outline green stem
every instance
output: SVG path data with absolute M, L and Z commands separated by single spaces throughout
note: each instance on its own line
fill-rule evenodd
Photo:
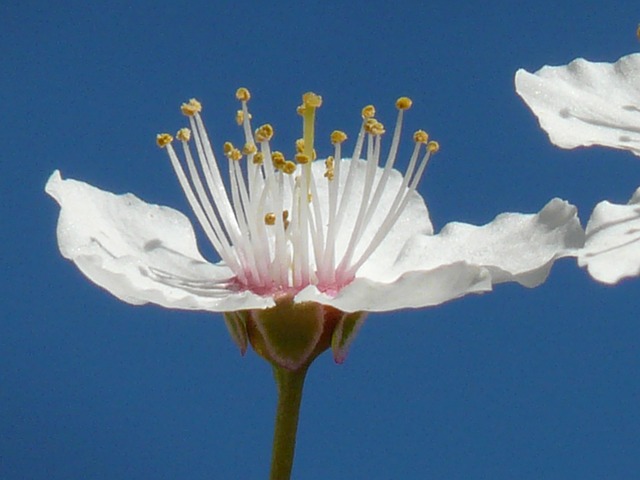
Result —
M 289 480 L 293 464 L 298 421 L 303 388 L 307 367 L 303 367 L 296 371 L 290 371 L 274 365 L 273 369 L 278 391 L 278 400 L 273 445 L 270 480 Z

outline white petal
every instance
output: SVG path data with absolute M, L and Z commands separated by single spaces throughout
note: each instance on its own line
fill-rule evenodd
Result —
M 559 147 L 571 149 L 580 146 L 598 145 L 627 150 L 640 157 L 640 54 L 633 54 L 621 58 L 614 64 L 589 62 L 583 59 L 578 59 L 565 66 L 555 67 L 545 66 L 534 74 L 521 69 L 516 73 L 515 80 L 516 90 L 538 118 L 541 126 L 549 135 L 551 141 Z
M 489 273 L 485 269 L 462 262 L 447 265 L 440 266 L 431 270 L 406 271 L 389 283 L 365 278 L 357 278 L 343 289 L 334 297 L 319 292 L 315 286 L 308 286 L 295 297 L 296 302 L 310 301 L 329 305 L 346 312 L 354 312 L 358 311 L 375 312 L 388 311 L 409 308 L 418 308 L 438 305 L 470 293 L 477 293 L 491 290 L 491 281 Z
M 584 233 L 577 217 L 577 212 L 575 207 L 559 199 L 553 199 L 537 214 L 504 213 L 498 216 L 490 223 L 481 227 L 460 223 L 449 223 L 438 235 L 414 237 L 406 246 L 398 260 L 398 264 L 408 269 L 419 267 L 430 269 L 462 261 L 485 268 L 490 272 L 492 284 L 514 281 L 528 287 L 533 287 L 542 283 L 546 278 L 554 261 L 563 256 L 576 255 L 576 250 L 584 246 Z
M 640 275 L 640 188 L 638 188 L 627 205 L 619 205 L 604 201 L 596 206 L 588 223 L 586 230 L 587 238 L 585 246 L 580 252 L 578 259 L 579 265 L 587 268 L 593 278 L 604 283 L 613 284 L 624 278 Z
M 152 303 L 171 308 L 228 311 L 252 308 L 262 308 L 273 305 L 273 300 L 250 293 L 228 290 L 226 282 L 233 275 L 226 266 L 209 264 L 199 253 L 191 224 L 183 214 L 171 208 L 147 204 L 131 194 L 115 195 L 75 180 L 63 180 L 57 170 L 47 182 L 46 191 L 57 200 L 61 207 L 57 230 L 59 247 L 63 256 L 73 261 L 89 279 L 122 300 L 134 304 Z

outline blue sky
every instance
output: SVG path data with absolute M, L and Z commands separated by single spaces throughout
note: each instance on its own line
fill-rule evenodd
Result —
M 64 2 L 46 7 L 45 2 L 4 0 L 0 6 L 0 39 L 3 51 L 0 84 L 2 155 L 2 319 L 0 323 L 0 479 L 154 479 L 266 478 L 270 454 L 275 392 L 269 366 L 254 354 L 239 356 L 219 316 L 126 305 L 89 283 L 58 252 L 55 240 L 56 204 L 44 194 L 43 186 L 53 169 L 111 191 L 133 192 L 148 201 L 188 210 L 166 158 L 154 145 L 155 133 L 183 126 L 178 104 L 194 95 L 205 103 L 204 116 L 215 143 L 239 138 L 233 118 L 237 105 L 233 95 L 238 85 L 251 88 L 253 114 L 274 124 L 283 147 L 299 136 L 300 122 L 294 111 L 302 93 L 312 89 L 325 98 L 318 120 L 320 139 L 336 127 L 355 135 L 362 105 L 375 103 L 382 121 L 393 122 L 395 98 L 406 94 L 415 101 L 405 123 L 409 129 L 426 128 L 442 145 L 421 186 L 437 229 L 451 220 L 482 224 L 504 211 L 535 212 L 556 195 L 577 204 L 584 222 L 598 200 L 626 201 L 640 183 L 640 162 L 630 154 L 599 149 L 565 151 L 554 148 L 513 89 L 513 73 L 521 66 L 533 71 L 545 64 L 563 64 L 579 56 L 606 62 L 640 49 L 634 34 L 640 15 L 637 1 L 585 2 L 279 2 Z M 570 260 L 562 260 L 542 287 L 530 290 L 510 284 L 433 309 L 370 315 L 345 364 L 338 367 L 326 354 L 311 369 L 305 391 L 294 474 L 296 479 L 475 479 L 632 478 L 640 470 L 639 279 L 611 288 L 596 283 Z M 212 259 L 211 249 L 201 237 L 201 250 Z

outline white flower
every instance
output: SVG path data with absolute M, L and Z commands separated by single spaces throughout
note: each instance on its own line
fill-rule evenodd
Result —
M 200 105 L 195 99 L 182 106 L 192 129 L 178 132 L 184 159 L 181 163 L 168 135 L 159 135 L 159 144 L 166 147 L 179 180 L 199 222 L 221 258 L 220 263 L 210 263 L 199 254 L 192 225 L 184 215 L 170 208 L 148 204 L 130 194 L 115 195 L 76 180 L 64 179 L 55 171 L 45 189 L 62 206 L 57 230 L 60 249 L 91 280 L 127 303 L 137 304 L 152 303 L 171 308 L 229 312 L 270 308 L 283 298 L 329 306 L 343 312 L 383 311 L 436 305 L 467 294 L 490 290 L 494 284 L 513 280 L 531 288 L 544 281 L 554 261 L 582 246 L 583 234 L 574 207 L 558 199 L 552 200 L 537 214 L 504 213 L 482 228 L 453 222 L 435 236 L 426 205 L 416 189 L 428 161 L 438 147 L 422 130 L 414 134 L 415 146 L 405 175 L 394 169 L 404 110 L 410 107 L 410 99 L 398 99 L 399 113 L 385 165 L 380 167 L 382 126 L 374 117 L 374 107 L 366 107 L 351 159 L 343 159 L 342 148 L 346 134 L 333 132 L 334 155 L 324 160 L 315 159 L 313 121 L 321 97 L 306 93 L 299 111 L 303 118 L 304 141 L 299 142 L 293 163 L 271 149 L 272 127 L 265 125 L 252 132 L 247 104 L 249 92 L 240 88 L 237 95 L 243 106 L 237 117 L 244 131 L 244 146 L 239 149 L 226 142 L 228 176 L 221 173 L 200 115 Z
M 541 126 L 549 135 L 551 142 L 562 148 L 598 145 L 627 150 L 640 157 L 640 54 L 633 54 L 621 58 L 615 63 L 592 63 L 580 58 L 564 66 L 555 67 L 545 66 L 533 75 L 521 69 L 515 75 L 516 90 L 538 118 Z M 605 201 L 597 205 L 587 225 L 585 246 L 578 256 L 579 265 L 586 267 L 594 279 L 611 284 L 627 277 L 640 275 L 640 189 L 636 191 L 627 205 L 618 205 Z

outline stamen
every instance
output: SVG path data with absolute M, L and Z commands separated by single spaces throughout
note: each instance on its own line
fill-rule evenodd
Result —
M 251 96 L 250 93 L 248 89 L 244 87 L 241 87 L 237 89 L 236 94 L 236 98 L 241 101 L 244 102 L 250 101 L 249 100 Z
M 275 225 L 276 221 L 276 217 L 275 213 L 271 212 L 268 213 L 264 215 L 264 223 L 267 225 L 271 226 Z
M 296 170 L 297 167 L 295 163 L 291 161 L 286 161 L 282 166 L 282 172 L 289 175 L 293 174 Z
M 324 175 L 324 177 L 331 181 L 334 179 L 334 158 L 330 156 L 325 160 L 325 165 L 326 169 Z
M 311 160 L 308 156 L 302 153 L 297 153 L 294 158 L 298 164 L 300 164 L 304 165 L 308 164 Z
M 361 112 L 363 119 L 367 119 L 372 118 L 375 116 L 375 107 L 372 105 L 368 105 L 363 108 Z
M 436 150 L 432 152 L 427 146 L 426 152 L 420 164 L 416 173 L 412 178 L 408 189 L 406 188 L 414 168 L 418 154 L 420 143 L 416 143 L 415 149 L 410 161 L 410 164 L 404 177 L 403 182 L 394 201 L 385 218 L 381 224 L 366 250 L 356 262 L 352 264 L 350 268 L 345 274 L 345 278 L 351 278 L 377 248 L 403 212 L 411 196 L 416 189 L 431 156 Z M 434 144 L 435 148 L 439 148 L 437 142 L 428 142 Z
M 406 110 L 412 107 L 412 101 L 410 98 L 406 97 L 401 97 L 397 99 L 396 103 L 396 107 L 400 110 Z
M 163 148 L 170 144 L 173 140 L 173 137 L 169 134 L 167 133 L 157 134 L 156 141 L 157 145 L 161 148 Z
M 304 108 L 319 108 L 322 104 L 322 97 L 312 92 L 307 92 L 302 97 Z
M 242 154 L 247 155 L 251 155 L 256 153 L 257 151 L 256 145 L 252 143 L 245 143 L 245 144 L 242 150 Z
M 355 166 L 360 158 L 365 136 L 365 124 L 368 119 L 364 118 L 362 126 L 359 132 L 354 150 L 345 181 L 345 185 L 339 205 L 336 205 L 336 214 L 335 221 L 330 223 L 328 237 L 334 241 L 327 243 L 327 251 L 324 258 L 332 258 L 335 253 L 335 234 L 340 230 L 346 210 L 345 206 L 351 202 L 351 197 L 354 183 L 353 178 L 355 174 L 356 167 Z M 363 118 L 365 109 L 373 109 L 373 105 L 363 108 Z M 336 152 L 335 158 L 340 158 Z M 340 147 L 340 144 L 336 144 L 336 148 Z M 333 268 L 330 275 L 334 275 Z
M 285 165 L 286 161 L 284 155 L 279 151 L 274 151 L 271 156 L 273 165 L 276 169 L 280 169 Z
M 238 261 L 231 247 L 227 242 L 224 236 L 220 237 L 214 230 L 215 225 L 212 225 L 207 218 L 190 185 L 183 169 L 170 143 L 166 143 L 167 150 L 172 165 L 187 199 L 198 220 L 210 241 L 225 263 L 237 274 L 240 281 L 247 281 L 244 271 L 238 271 L 239 267 Z M 162 134 L 157 137 L 162 137 L 164 142 L 170 135 L 166 134 Z M 183 145 L 187 145 L 185 141 Z
M 335 145 L 336 144 L 342 143 L 347 140 L 347 135 L 342 131 L 336 130 L 334 131 L 333 131 L 330 138 L 331 138 L 331 143 Z
M 244 111 L 242 110 L 237 110 L 236 115 L 236 122 L 239 126 L 243 125 L 245 118 Z M 249 120 L 250 119 L 252 118 L 251 114 L 248 114 L 247 116 Z
M 427 144 L 429 137 L 429 136 L 425 131 L 421 130 L 418 130 L 414 133 L 413 138 L 416 143 L 418 143 Z
M 264 158 L 264 156 L 262 152 L 256 152 L 253 157 L 253 164 L 258 165 L 259 165 L 263 164 Z
M 269 124 L 264 124 L 256 130 L 255 135 L 258 142 L 270 141 L 274 134 L 273 127 Z
M 188 103 L 183 103 L 181 106 L 181 110 L 184 115 L 189 116 L 193 116 L 202 111 L 202 106 L 200 102 L 194 98 L 191 98 Z
M 191 131 L 187 128 L 182 128 L 177 132 L 176 137 L 179 140 L 184 142 L 188 142 L 190 140 L 191 136 Z
M 228 158 L 231 160 L 238 161 L 242 159 L 242 153 L 239 149 L 235 148 L 229 153 Z

